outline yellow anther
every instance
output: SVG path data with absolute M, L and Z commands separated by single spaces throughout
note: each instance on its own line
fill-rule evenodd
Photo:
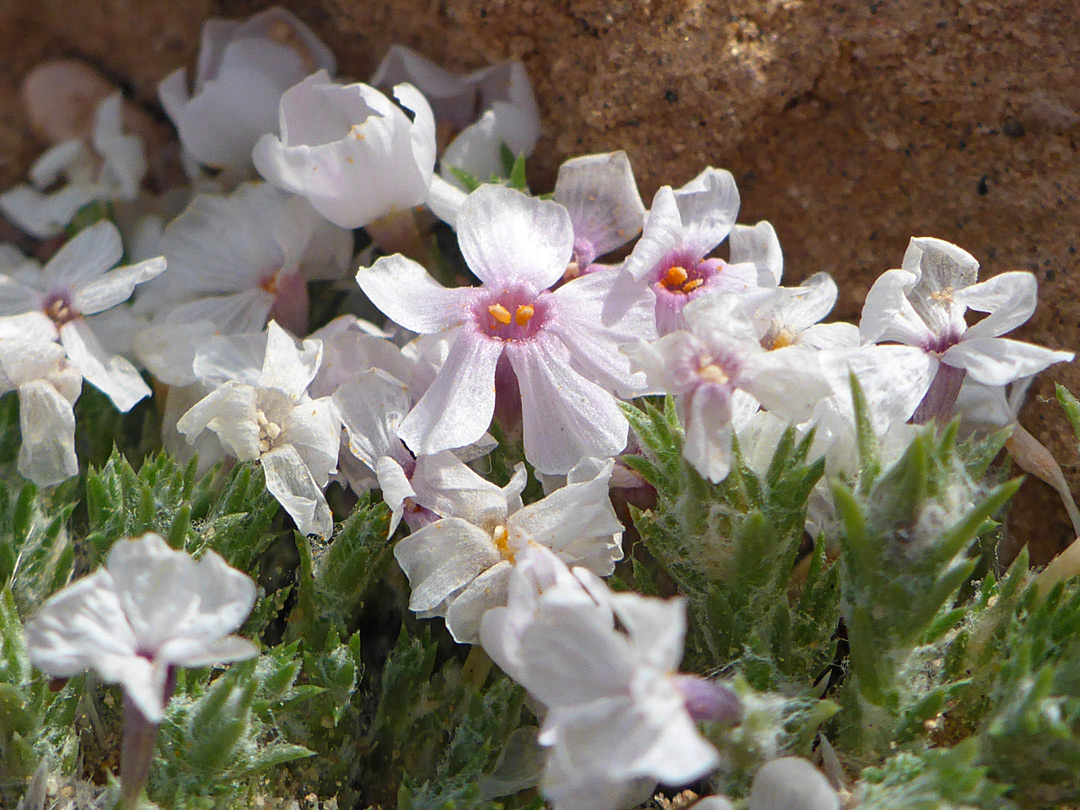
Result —
M 511 562 L 515 562 L 515 556 L 509 546 L 509 541 L 508 528 L 504 525 L 498 525 L 492 533 L 492 538 L 495 545 L 498 550 L 503 557 Z
M 688 293 L 699 287 L 704 283 L 704 279 L 697 279 L 689 281 L 682 285 L 681 289 L 684 293 Z
M 500 304 L 489 305 L 488 310 L 492 317 L 499 323 L 503 325 L 509 325 L 511 322 L 511 314 L 507 308 Z
M 678 287 L 688 280 L 688 273 L 686 269 L 680 266 L 672 266 L 667 271 L 663 279 L 663 284 L 669 288 Z
M 796 336 L 788 330 L 783 328 L 773 334 L 767 335 L 763 343 L 765 349 L 774 350 L 788 347 L 796 343 Z
M 721 367 L 715 364 L 709 364 L 699 369 L 699 375 L 707 382 L 720 385 L 728 384 L 729 380 L 729 376 Z
M 534 314 L 534 307 L 527 305 L 518 305 L 515 316 L 515 320 L 518 326 L 525 326 Z

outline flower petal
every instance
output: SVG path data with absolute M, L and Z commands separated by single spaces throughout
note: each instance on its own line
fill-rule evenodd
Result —
M 300 533 L 313 534 L 327 539 L 333 532 L 333 518 L 324 495 L 295 447 L 287 444 L 272 449 L 260 457 L 266 478 L 266 486 L 296 523 Z
M 1037 300 L 1037 281 L 1031 272 L 1015 271 L 1003 273 L 988 280 L 957 291 L 954 296 L 957 303 L 977 311 L 990 313 L 987 317 L 966 329 L 963 340 L 996 337 L 1006 333 L 1027 321 L 1035 311 Z
M 518 381 L 522 400 L 525 455 L 538 471 L 547 474 L 565 474 L 577 464 L 583 456 L 606 458 L 616 455 L 626 447 L 628 424 L 613 396 L 583 377 L 570 366 L 568 350 L 553 336 L 541 335 L 531 341 L 508 344 L 506 351 Z
M 506 344 L 463 329 L 451 346 L 447 359 L 428 389 L 400 425 L 398 434 L 416 455 L 431 455 L 440 451 L 465 446 L 481 438 L 491 422 L 495 404 L 495 368 Z
M 467 317 L 467 308 L 475 296 L 473 288 L 445 288 L 434 279 L 423 266 L 399 254 L 379 258 L 370 268 L 360 268 L 356 276 L 357 282 L 363 292 L 388 318 L 410 330 L 423 334 L 437 333 L 460 325 Z
M 642 229 L 645 210 L 628 156 L 622 150 L 610 153 L 586 155 L 565 161 L 559 168 L 554 191 L 554 200 L 566 206 L 573 224 L 576 243 L 586 240 L 593 254 L 588 261 L 612 251 L 634 238 Z
M 482 281 L 493 286 L 524 284 L 536 291 L 548 288 L 561 278 L 570 260 L 573 249 L 574 233 L 569 214 L 564 207 L 555 202 L 538 199 L 506 187 L 485 185 L 470 194 L 463 204 L 458 215 L 457 226 L 460 249 L 469 268 Z
M 77 310 L 84 315 L 94 314 L 110 308 L 130 298 L 136 285 L 160 275 L 166 268 L 166 260 L 162 255 L 136 264 L 111 270 L 100 277 L 80 286 L 74 293 L 72 302 Z
M 150 395 L 151 391 L 136 369 L 129 361 L 118 355 L 110 355 L 102 346 L 84 320 L 78 319 L 63 325 L 60 329 L 60 339 L 73 365 L 81 372 L 85 379 L 108 396 L 119 411 L 126 412 L 142 399 Z
M 675 192 L 675 196 L 683 226 L 682 247 L 702 258 L 723 241 L 729 234 L 737 218 L 740 202 L 738 190 L 733 176 L 730 171 L 708 167 L 687 184 Z
M 1028 343 L 1004 338 L 981 338 L 966 339 L 948 348 L 941 361 L 955 367 L 965 369 L 975 381 L 988 385 L 1004 385 L 1037 373 L 1056 363 L 1072 361 L 1074 353 L 1054 350 Z
M 395 557 L 408 578 L 411 586 L 410 609 L 417 612 L 437 610 L 447 598 L 466 586 L 482 572 L 500 562 L 502 558 L 488 532 L 460 518 L 443 518 L 415 532 L 399 542 L 394 548 Z
M 35 380 L 19 385 L 19 413 L 22 443 L 18 455 L 18 471 L 39 486 L 51 486 L 78 474 L 78 463 L 74 444 L 75 420 L 71 402 L 59 393 L 53 385 L 43 380 Z

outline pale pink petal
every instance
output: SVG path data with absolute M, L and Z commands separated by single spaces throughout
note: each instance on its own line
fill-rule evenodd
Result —
M 446 360 L 431 385 L 400 425 L 398 434 L 416 455 L 431 455 L 440 451 L 465 446 L 481 438 L 491 422 L 495 404 L 495 368 L 506 344 L 462 329 L 452 345 Z
M 414 612 L 436 610 L 446 599 L 467 585 L 482 572 L 498 563 L 502 558 L 488 533 L 464 520 L 456 518 L 444 518 L 429 525 L 401 540 L 394 548 L 395 557 L 408 578 L 412 589 L 409 606 Z
M 730 251 L 729 260 L 732 265 L 748 263 L 753 264 L 757 273 L 757 282 L 759 286 L 768 287 L 779 285 L 783 270 L 783 257 L 781 248 L 773 226 L 768 221 L 761 221 L 752 226 L 734 224 L 728 238 Z
M 76 310 L 85 315 L 101 312 L 129 299 L 136 285 L 160 275 L 166 268 L 166 259 L 160 256 L 136 264 L 115 269 L 94 280 L 82 285 L 74 291 L 72 302 Z
M 64 245 L 46 265 L 43 271 L 44 283 L 74 291 L 98 278 L 120 261 L 124 252 L 119 230 L 111 222 L 104 220 L 84 230 Z
M 584 455 L 605 458 L 619 454 L 626 446 L 628 423 L 611 395 L 573 370 L 568 363 L 568 350 L 553 336 L 541 335 L 531 341 L 507 344 L 507 354 L 519 383 L 522 401 L 525 455 L 538 471 L 547 474 L 564 474 L 574 467 Z
M 665 186 L 657 191 L 645 220 L 644 228 L 641 236 L 630 255 L 623 264 L 623 269 L 639 280 L 657 268 L 659 264 L 668 254 L 682 247 L 683 225 L 674 193 L 669 186 Z
M 554 199 L 567 208 L 574 226 L 575 244 L 585 240 L 591 250 L 590 261 L 609 252 L 631 240 L 641 231 L 645 212 L 628 156 L 622 151 L 610 153 L 587 155 L 567 160 L 560 166 L 554 189 Z
M 1034 312 L 1037 302 L 1037 281 L 1032 273 L 1020 271 L 1003 273 L 988 280 L 957 291 L 954 296 L 957 303 L 977 311 L 989 313 L 987 317 L 967 328 L 963 340 L 996 337 L 1006 333 L 1026 322 Z
M 59 393 L 53 385 L 43 380 L 35 380 L 19 385 L 19 412 L 22 443 L 18 455 L 18 471 L 39 486 L 51 486 L 78 474 L 78 463 L 74 444 L 75 420 L 71 402 Z
M 456 642 L 472 644 L 478 643 L 480 627 L 483 617 L 490 609 L 505 605 L 508 582 L 513 566 L 508 560 L 502 560 L 481 573 L 453 598 L 445 614 L 447 628 Z
M 267 490 L 273 495 L 296 523 L 298 530 L 304 534 L 313 534 L 327 539 L 333 532 L 333 517 L 323 494 L 297 450 L 291 445 L 286 444 L 272 449 L 260 458 L 265 473 Z
M 60 327 L 60 339 L 73 365 L 81 372 L 85 379 L 108 396 L 119 411 L 127 412 L 138 402 L 152 393 L 132 363 L 118 355 L 110 355 L 101 345 L 84 320 L 77 319 Z
M 675 192 L 675 196 L 683 226 L 682 247 L 698 257 L 703 257 L 727 237 L 737 217 L 740 203 L 739 195 L 734 178 L 729 171 L 708 167 L 683 187 Z
M 720 386 L 706 384 L 700 386 L 690 395 L 684 407 L 686 411 L 683 455 L 701 475 L 714 483 L 724 480 L 730 470 L 732 436 L 730 395 Z
M 1037 373 L 1056 363 L 1072 361 L 1074 355 L 1070 352 L 1057 351 L 1012 339 L 981 337 L 963 341 L 950 347 L 942 357 L 942 362 L 955 367 L 964 369 L 975 381 L 988 385 L 1004 385 Z
M 474 288 L 445 288 L 434 279 L 423 266 L 399 254 L 380 258 L 370 268 L 360 268 L 356 276 L 357 283 L 370 300 L 389 318 L 409 330 L 423 334 L 437 333 L 463 323 L 469 316 L 469 308 L 476 296 Z
M 922 346 L 934 340 L 934 334 L 912 306 L 907 296 L 918 280 L 916 274 L 900 269 L 886 271 L 877 279 L 867 294 L 863 308 L 860 324 L 860 334 L 864 342 L 894 341 L 913 346 Z
M 493 286 L 523 284 L 536 291 L 550 287 L 561 278 L 570 260 L 573 248 L 574 234 L 568 211 L 557 203 L 527 196 L 518 191 L 500 186 L 483 186 L 467 197 L 460 210 L 457 223 L 459 243 L 464 258 L 470 269 L 480 280 Z
M 502 488 L 480 476 L 448 450 L 432 455 L 423 455 L 418 458 L 411 482 L 416 494 L 417 502 L 441 517 L 457 517 L 482 526 L 506 523 L 508 510 L 507 494 Z M 519 495 L 525 482 L 520 480 L 514 494 Z

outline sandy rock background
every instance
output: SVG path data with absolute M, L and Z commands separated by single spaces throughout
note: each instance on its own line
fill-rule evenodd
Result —
M 559 162 L 569 155 L 622 148 L 630 153 L 646 202 L 661 184 L 681 185 L 708 163 L 734 172 L 744 201 L 740 221 L 772 220 L 785 249 L 787 283 L 796 283 L 820 269 L 831 273 L 842 288 L 837 316 L 856 318 L 869 285 L 882 270 L 898 266 L 910 235 L 933 235 L 958 243 L 981 260 L 984 276 L 1015 269 L 1031 270 L 1040 279 L 1040 307 L 1020 336 L 1055 348 L 1080 349 L 1080 157 L 1076 143 L 1080 135 L 1080 11 L 1072 0 L 558 0 L 284 0 L 336 50 L 343 74 L 366 79 L 392 42 L 408 44 L 450 68 L 468 69 L 516 56 L 529 70 L 543 114 L 545 135 L 529 168 L 534 188 L 549 189 Z M 0 185 L 14 184 L 43 145 L 33 137 L 18 102 L 19 79 L 38 61 L 63 55 L 84 58 L 124 85 L 133 98 L 155 111 L 155 84 L 176 66 L 193 65 L 201 22 L 209 16 L 244 16 L 271 4 L 252 0 L 0 0 Z M 1080 366 L 1074 363 L 1043 374 L 1024 413 L 1023 424 L 1054 451 L 1078 493 L 1075 441 L 1052 398 L 1055 378 L 1080 393 Z M 1027 482 L 1013 511 L 1013 535 L 1043 562 L 1072 539 L 1056 494 L 1038 482 Z

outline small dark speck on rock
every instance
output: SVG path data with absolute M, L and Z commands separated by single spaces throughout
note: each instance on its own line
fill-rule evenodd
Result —
M 1025 136 L 1025 130 L 1021 122 L 1012 118 L 1003 124 L 1002 131 L 1006 136 L 1013 138 L 1019 138 Z
M 670 103 L 675 103 L 679 101 L 679 97 L 676 91 L 670 89 L 664 92 L 664 99 Z
M 980 196 L 985 196 L 988 192 L 988 175 L 983 175 L 980 179 L 977 186 L 977 194 Z

